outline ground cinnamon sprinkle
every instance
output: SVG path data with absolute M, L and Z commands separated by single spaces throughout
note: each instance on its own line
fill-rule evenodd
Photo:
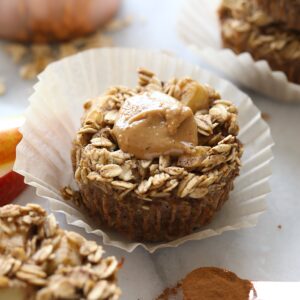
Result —
M 162 293 L 161 295 L 156 298 L 156 300 L 167 300 L 172 296 L 178 294 L 180 287 L 181 289 L 182 283 L 180 282 L 179 281 L 176 285 L 176 286 L 170 288 L 166 288 Z
M 220 299 L 225 300 L 249 300 L 250 292 L 254 289 L 252 283 L 248 280 L 240 279 L 237 275 L 232 272 L 212 267 L 208 267 L 206 268 L 200 268 L 195 270 L 187 275 L 182 284 L 182 288 L 185 300 L 216 300 Z
M 160 296 L 155 300 L 168 300 L 170 297 L 178 294 L 179 290 L 182 290 L 183 294 L 183 300 L 245 300 L 256 299 L 256 293 L 252 283 L 248 280 L 240 279 L 237 275 L 232 272 L 218 268 L 212 267 L 206 267 L 204 268 L 198 268 L 190 273 L 180 282 L 174 288 L 166 288 Z
M 267 112 L 262 112 L 261 115 L 262 119 L 266 120 L 264 121 L 269 121 L 271 117 L 270 114 L 266 113 Z

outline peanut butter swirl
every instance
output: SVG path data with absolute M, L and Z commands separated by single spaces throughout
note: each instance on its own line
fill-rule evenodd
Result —
M 172 97 L 160 92 L 155 91 L 153 92 L 148 92 L 128 98 L 124 103 L 119 112 L 119 115 L 114 125 L 113 132 L 118 142 L 119 147 L 123 151 L 134 155 L 140 159 L 150 159 L 164 155 L 170 155 L 177 156 L 184 153 L 189 153 L 191 146 L 195 146 L 198 144 L 197 125 L 192 111 L 190 107 L 184 105 L 179 101 Z

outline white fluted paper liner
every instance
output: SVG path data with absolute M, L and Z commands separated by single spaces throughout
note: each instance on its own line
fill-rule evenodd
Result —
M 217 10 L 222 0 L 184 0 L 178 21 L 177 26 L 178 33 L 189 46 L 192 51 L 204 61 L 219 71 L 226 77 L 240 85 L 254 90 L 278 100 L 288 102 L 296 102 L 300 103 L 300 84 L 289 82 L 285 74 L 280 71 L 273 71 L 266 60 L 255 61 L 250 53 L 246 52 L 240 54 L 236 54 L 230 49 L 224 49 L 222 46 L 219 21 L 217 15 Z
M 272 157 L 271 148 L 273 144 L 269 128 L 262 119 L 259 111 L 248 97 L 231 84 L 205 71 L 162 53 L 142 50 L 128 49 L 108 48 L 87 51 L 52 64 L 39 76 L 39 81 L 36 85 L 34 94 L 30 98 L 30 105 L 25 114 L 27 120 L 21 129 L 23 138 L 17 148 L 17 157 L 15 165 L 15 170 L 24 176 L 26 183 L 36 187 L 37 194 L 48 199 L 50 208 L 55 212 L 61 212 L 65 214 L 68 223 L 83 228 L 87 231 L 103 237 L 104 244 L 111 245 L 130 251 L 141 245 L 150 252 L 166 247 L 175 247 L 189 240 L 198 240 L 220 234 L 225 231 L 238 229 L 257 225 L 258 216 L 266 209 L 265 197 L 269 190 L 268 179 L 271 173 L 270 164 Z M 210 84 L 220 92 L 225 99 L 231 99 L 239 108 L 240 139 L 245 144 L 245 151 L 242 161 L 241 175 L 235 180 L 235 188 L 228 201 L 216 216 L 210 225 L 189 235 L 168 243 L 135 243 L 127 240 L 119 234 L 111 230 L 104 228 L 88 217 L 87 213 L 75 207 L 70 203 L 63 200 L 60 194 L 60 189 L 64 186 L 69 185 L 76 187 L 73 175 L 70 157 L 71 143 L 80 125 L 80 119 L 83 112 L 82 105 L 85 100 L 99 95 L 112 85 L 123 85 L 134 87 L 137 81 L 137 75 L 136 71 L 138 67 L 146 67 L 157 73 L 160 79 L 167 80 L 175 76 L 189 76 L 201 82 Z

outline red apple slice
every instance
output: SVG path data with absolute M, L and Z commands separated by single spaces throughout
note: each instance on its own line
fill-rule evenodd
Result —
M 10 202 L 23 191 L 26 185 L 25 184 L 22 176 L 12 171 L 16 155 L 16 145 L 21 141 L 22 136 L 18 129 L 23 122 L 25 118 L 18 118 L 9 118 L 0 120 L 0 206 L 6 204 Z
M 24 180 L 23 176 L 13 171 L 10 171 L 9 173 L 0 178 L 0 207 L 9 203 L 13 200 L 25 189 L 26 185 L 24 182 Z

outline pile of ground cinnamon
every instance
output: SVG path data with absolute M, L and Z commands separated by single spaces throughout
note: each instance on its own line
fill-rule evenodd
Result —
M 177 286 L 167 288 L 163 291 L 161 295 L 156 298 L 156 300 L 166 300 L 171 299 L 169 298 L 178 294 L 180 289 L 182 285 L 182 284 L 183 283 L 179 282 L 175 285 Z
M 190 273 L 179 283 L 174 287 L 165 289 L 163 293 L 156 300 L 168 300 L 174 295 L 178 294 L 179 291 L 182 290 L 184 300 L 246 300 L 255 299 L 256 293 L 252 283 L 248 280 L 241 279 L 234 273 L 223 269 L 212 267 L 206 267 L 202 268 L 198 268 Z

